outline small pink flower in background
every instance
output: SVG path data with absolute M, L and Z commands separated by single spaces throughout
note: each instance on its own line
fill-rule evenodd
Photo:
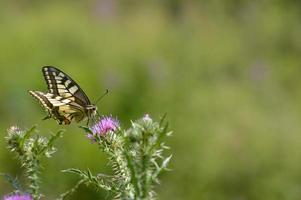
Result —
M 3 200 L 33 200 L 33 198 L 28 194 L 12 194 L 14 195 L 10 195 L 4 196 Z
M 143 118 L 144 121 L 148 121 L 153 120 L 151 119 L 149 114 L 145 114 Z
M 150 114 L 145 114 L 142 119 L 146 122 L 152 122 L 152 118 L 148 115 Z
M 91 127 L 92 134 L 88 134 L 87 136 L 90 140 L 94 141 L 94 137 L 97 136 L 102 136 L 106 135 L 109 131 L 116 131 L 119 127 L 120 126 L 118 120 L 111 117 L 102 117 L 100 120 Z
M 21 132 L 20 128 L 19 127 L 14 125 L 15 126 L 11 126 L 11 127 L 7 129 L 8 134 L 20 134 Z

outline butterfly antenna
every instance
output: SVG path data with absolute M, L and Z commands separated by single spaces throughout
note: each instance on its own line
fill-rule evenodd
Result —
M 99 112 L 97 111 L 96 111 L 99 118 L 101 118 L 101 116 Z
M 105 93 L 100 96 L 95 103 L 95 105 L 104 97 L 108 94 L 109 90 L 107 88 L 105 92 Z

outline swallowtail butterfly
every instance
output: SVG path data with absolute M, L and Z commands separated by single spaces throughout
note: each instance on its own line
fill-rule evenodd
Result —
M 59 124 L 70 124 L 71 121 L 80 122 L 88 118 L 88 121 L 96 115 L 97 109 L 95 105 L 91 103 L 88 97 L 75 81 L 66 74 L 60 70 L 54 67 L 50 66 L 44 66 L 42 70 L 44 77 L 48 86 L 48 92 L 46 93 L 38 91 L 28 91 L 32 96 L 38 100 L 48 113 L 48 114 L 44 119 L 52 118 L 56 120 Z

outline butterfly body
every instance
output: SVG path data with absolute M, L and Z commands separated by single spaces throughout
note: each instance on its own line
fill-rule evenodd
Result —
M 30 94 L 40 102 L 47 112 L 49 114 L 44 119 L 52 118 L 56 120 L 59 124 L 69 124 L 73 121 L 80 122 L 86 119 L 90 119 L 95 116 L 97 111 L 97 107 L 91 103 L 88 97 L 75 81 L 70 77 L 66 74 L 60 70 L 54 67 L 47 66 L 42 68 L 42 71 L 45 79 L 48 86 L 48 92 L 46 93 L 38 91 L 29 91 Z

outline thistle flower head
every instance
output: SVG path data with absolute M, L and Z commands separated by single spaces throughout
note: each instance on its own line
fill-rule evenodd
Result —
M 28 194 L 12 194 L 14 195 L 10 195 L 4 196 L 3 200 L 33 200 L 33 198 Z
M 149 114 L 145 114 L 142 119 L 145 121 L 152 121 L 152 120 Z
M 102 136 L 106 135 L 109 131 L 116 131 L 119 127 L 120 126 L 118 120 L 111 117 L 102 117 L 100 120 L 91 127 L 92 134 L 88 134 L 88 136 L 87 137 L 91 139 L 92 137 L 97 135 L 98 136 Z

